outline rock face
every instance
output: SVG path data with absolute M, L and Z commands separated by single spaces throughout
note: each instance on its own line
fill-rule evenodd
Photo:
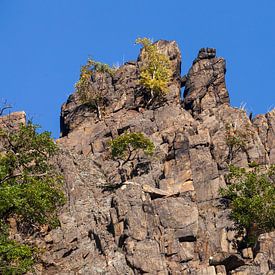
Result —
M 250 162 L 255 161 L 262 164 L 275 163 L 275 111 L 256 117 L 252 123 L 244 111 L 229 106 L 229 97 L 225 83 L 225 60 L 217 57 L 215 49 L 202 49 L 184 80 L 185 87 L 183 105 L 180 101 L 180 91 L 182 84 L 180 68 L 181 54 L 175 42 L 160 41 L 156 43 L 160 51 L 169 57 L 173 65 L 173 78 L 169 85 L 169 92 L 164 102 L 158 106 L 146 106 L 146 94 L 139 84 L 139 69 L 143 61 L 141 54 L 136 62 L 128 62 L 117 70 L 113 76 L 107 74 L 98 74 L 91 80 L 94 88 L 104 90 L 106 98 L 102 119 L 99 119 L 96 112 L 88 106 L 82 104 L 77 93 L 72 94 L 62 107 L 61 118 L 62 137 L 58 141 L 62 153 L 59 158 L 58 164 L 65 178 L 68 202 L 59 215 L 61 227 L 51 231 L 42 241 L 47 252 L 43 255 L 44 265 L 35 267 L 44 274 L 192 274 L 201 275 L 230 274 L 266 274 L 274 268 L 274 233 L 266 234 L 260 237 L 258 249 L 252 257 L 248 250 L 242 255 L 235 249 L 233 224 L 228 218 L 228 212 L 221 200 L 218 188 L 226 186 L 224 177 L 229 163 L 247 167 Z M 142 132 L 152 140 L 156 148 L 155 154 L 149 158 L 144 156 L 125 165 L 122 171 L 110 157 L 109 142 L 125 131 Z M 244 129 L 248 132 L 245 150 L 235 150 L 227 145 L 226 137 L 229 126 L 240 132 Z
M 19 129 L 19 128 L 21 124 L 25 125 L 26 123 L 26 113 L 22 111 L 23 112 L 14 112 L 8 115 L 2 116 L 0 116 L 0 129 L 3 129 L 9 131 L 13 131 Z M 4 150 L 5 146 L 3 139 L 0 139 L 0 152 Z
M 225 75 L 226 69 L 225 60 L 222 58 L 216 58 L 216 50 L 211 48 L 204 48 L 199 51 L 198 57 L 194 60 L 193 65 L 189 71 L 187 75 L 185 86 L 184 95 L 184 105 L 186 110 L 190 110 L 193 115 L 196 115 L 208 110 L 212 109 L 225 104 L 229 105 L 229 98 L 225 83 Z
M 10 128 L 17 129 L 20 125 L 21 124 L 25 124 L 26 122 L 26 113 L 22 111 L 23 112 L 14 112 L 8 115 L 0 117 L 0 127 L 5 129 L 6 128 Z

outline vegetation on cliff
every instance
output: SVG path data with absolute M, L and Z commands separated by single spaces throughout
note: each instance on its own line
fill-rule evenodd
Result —
M 100 62 L 97 62 L 89 58 L 86 64 L 86 65 L 82 66 L 81 69 L 80 77 L 79 81 L 75 84 L 76 90 L 80 97 L 81 103 L 84 104 L 88 105 L 93 108 L 96 109 L 99 119 L 101 119 L 101 108 L 104 104 L 104 99 L 105 97 L 103 91 L 99 89 L 93 88 L 91 80 L 95 73 L 102 74 L 106 73 L 112 76 L 114 72 L 114 68 L 112 68 L 108 65 Z
M 236 127 L 236 125 L 226 124 L 226 127 L 225 140 L 229 150 L 227 158 L 227 162 L 231 165 L 232 161 L 240 151 L 245 151 L 247 147 L 249 139 L 253 138 L 253 133 L 249 127 L 249 125 L 245 125 L 244 127 Z
M 142 62 L 139 73 L 139 85 L 143 88 L 143 93 L 148 99 L 147 105 L 150 105 L 155 99 L 159 102 L 163 99 L 164 95 L 169 92 L 168 85 L 173 75 L 171 61 L 167 55 L 160 53 L 157 44 L 153 44 L 151 40 L 147 38 L 136 38 L 136 44 L 139 44 L 143 47 L 141 52 Z M 115 69 L 106 64 L 89 59 L 88 59 L 87 63 L 81 67 L 80 77 L 78 82 L 75 85 L 81 103 L 90 107 L 96 110 L 98 118 L 102 119 L 102 107 L 106 106 L 107 99 L 106 90 L 103 86 L 104 80 L 107 76 L 113 77 Z M 97 81 L 99 77 L 101 81 Z
M 257 166 L 250 171 L 246 171 L 244 168 L 240 168 L 230 165 L 230 173 L 226 176 L 229 183 L 228 187 L 221 190 L 221 194 L 230 201 L 229 206 L 232 210 L 230 216 L 237 226 L 238 230 L 242 235 L 245 234 L 245 240 L 248 245 L 254 244 L 260 234 L 271 231 L 275 229 L 275 172 L 275 165 L 271 166 L 269 170 L 263 172 Z
M 135 132 L 131 133 L 127 132 L 123 134 L 114 139 L 111 143 L 111 153 L 113 158 L 118 160 L 122 160 L 122 162 L 120 162 L 120 166 L 122 166 L 129 161 L 131 161 L 135 159 L 140 151 L 142 151 L 147 155 L 152 155 L 154 151 L 155 148 L 153 142 L 142 133 L 137 133 Z
M 150 92 L 151 98 L 151 102 L 155 98 L 165 95 L 168 91 L 168 85 L 171 79 L 172 75 L 171 63 L 169 57 L 159 52 L 156 44 L 153 44 L 151 40 L 147 38 L 138 38 L 135 43 L 142 45 L 143 48 L 142 53 L 143 62 L 140 71 L 140 83 L 144 88 Z
M 30 246 L 25 244 L 21 244 L 13 240 L 9 239 L 8 226 L 1 222 L 0 227 L 1 232 L 0 237 L 0 274 L 22 274 L 28 271 L 35 261 L 35 254 L 36 250 Z
M 64 203 L 65 199 L 61 190 L 62 178 L 51 162 L 51 158 L 58 153 L 57 147 L 51 137 L 49 132 L 37 133 L 37 126 L 30 123 L 21 126 L 18 130 L 10 129 L 0 129 L 0 137 L 2 150 L 0 154 L 0 221 L 1 225 L 0 242 L 0 274 L 21 274 L 28 270 L 34 261 L 34 249 L 26 244 L 20 244 L 8 237 L 10 218 L 16 220 L 16 230 L 27 236 L 32 232 L 38 229 L 40 225 L 47 224 L 53 227 L 59 224 L 56 215 L 56 209 Z

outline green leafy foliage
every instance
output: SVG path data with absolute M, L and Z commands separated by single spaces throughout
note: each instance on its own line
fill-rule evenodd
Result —
M 34 260 L 35 250 L 29 246 L 24 244 L 20 244 L 13 240 L 8 240 L 8 230 L 6 225 L 0 222 L 0 228 L 1 232 L 0 237 L 0 274 L 9 274 L 13 275 L 16 274 L 22 274 L 28 271 L 33 264 L 34 264 Z
M 121 159 L 125 161 L 122 164 L 122 165 L 129 161 L 133 160 L 137 155 L 139 151 L 143 151 L 146 155 L 152 155 L 154 151 L 155 148 L 153 142 L 142 133 L 131 133 L 127 132 L 123 134 L 114 139 L 111 143 L 111 153 L 113 158 L 116 159 Z
M 221 190 L 221 194 L 231 201 L 229 205 L 232 211 L 230 216 L 237 226 L 240 232 L 245 232 L 248 244 L 254 243 L 259 234 L 271 231 L 275 229 L 275 183 L 274 181 L 275 169 L 273 165 L 267 172 L 261 172 L 259 168 L 257 167 L 248 172 L 243 168 L 238 168 L 231 165 L 230 168 L 230 172 L 227 176 L 227 179 L 230 184 L 225 188 Z
M 171 62 L 167 56 L 158 52 L 157 45 L 153 44 L 151 40 L 147 38 L 138 38 L 136 41 L 137 44 L 141 44 L 143 47 L 143 64 L 140 70 L 140 83 L 143 87 L 151 92 L 151 98 L 165 95 L 168 91 L 168 84 L 171 79 L 172 75 Z
M 99 73 L 103 74 L 107 73 L 111 76 L 113 76 L 115 69 L 110 67 L 108 64 L 100 63 L 102 62 L 97 62 L 89 58 L 86 64 L 87 65 L 82 66 L 79 80 L 75 85 L 77 92 L 79 95 L 82 103 L 94 108 L 98 111 L 98 116 L 100 117 L 101 116 L 100 109 L 100 105 L 103 105 L 104 101 L 104 95 L 102 91 L 103 90 L 96 89 L 92 87 L 92 83 L 91 80 L 94 74 Z
M 37 133 L 37 126 L 27 122 L 27 125 L 21 125 L 19 130 L 14 130 L 1 129 L 0 134 L 0 139 L 3 146 L 0 156 L 0 215 L 1 223 L 8 225 L 7 219 L 10 217 L 15 217 L 18 223 L 22 223 L 30 228 L 40 224 L 51 224 L 56 223 L 56 208 L 64 204 L 65 198 L 61 189 L 63 181 L 62 178 L 51 163 L 51 159 L 58 151 L 57 147 L 50 136 L 50 132 Z M 1 242 L 0 247 L 1 268 L 14 269 L 25 269 L 33 262 L 31 248 L 26 245 L 22 245 L 8 239 L 6 234 L 1 231 L 0 236 Z

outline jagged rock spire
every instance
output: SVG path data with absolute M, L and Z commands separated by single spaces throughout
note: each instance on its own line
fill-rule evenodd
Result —
M 210 48 L 202 48 L 199 52 L 197 57 L 194 61 L 192 66 L 187 75 L 185 79 L 184 101 L 184 105 L 185 109 L 190 111 L 193 115 L 196 115 L 213 108 L 215 108 L 223 104 L 229 105 L 229 97 L 228 92 L 226 88 L 225 80 L 226 64 L 224 58 L 216 58 L 216 49 Z

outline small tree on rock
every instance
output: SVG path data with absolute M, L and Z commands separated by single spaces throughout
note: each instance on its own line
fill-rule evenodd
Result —
M 146 156 L 150 156 L 154 153 L 155 147 L 152 141 L 142 133 L 131 133 L 127 132 L 115 138 L 110 144 L 112 158 L 118 162 L 118 166 L 123 182 L 127 176 L 123 168 L 124 165 L 133 161 L 139 158 L 140 153 L 144 153 Z
M 143 46 L 142 57 L 142 61 L 143 61 L 142 65 L 140 69 L 140 82 L 141 86 L 145 88 L 150 94 L 150 99 L 147 105 L 148 105 L 154 100 L 163 96 L 168 93 L 168 85 L 171 79 L 172 75 L 171 62 L 167 56 L 159 52 L 156 44 L 153 44 L 151 40 L 147 38 L 138 38 L 135 43 Z
M 115 70 L 108 65 L 100 62 L 97 62 L 91 59 L 88 59 L 87 64 L 82 67 L 79 81 L 75 84 L 76 90 L 80 97 L 81 103 L 88 105 L 96 110 L 98 118 L 101 119 L 102 115 L 101 107 L 103 106 L 106 99 L 105 94 L 102 89 L 96 89 L 92 84 L 92 78 L 96 73 L 102 75 L 102 78 L 106 74 L 113 76 L 114 71 Z
M 227 176 L 227 180 L 229 184 L 227 187 L 221 190 L 222 195 L 229 200 L 229 206 L 231 209 L 230 217 L 235 223 L 240 233 L 246 235 L 246 243 L 249 245 L 254 244 L 259 234 L 271 231 L 275 229 L 275 183 L 274 179 L 275 173 L 275 166 L 273 166 L 266 172 L 261 172 L 259 168 L 255 167 L 252 171 L 247 172 L 244 168 L 240 168 L 230 165 L 230 172 Z

